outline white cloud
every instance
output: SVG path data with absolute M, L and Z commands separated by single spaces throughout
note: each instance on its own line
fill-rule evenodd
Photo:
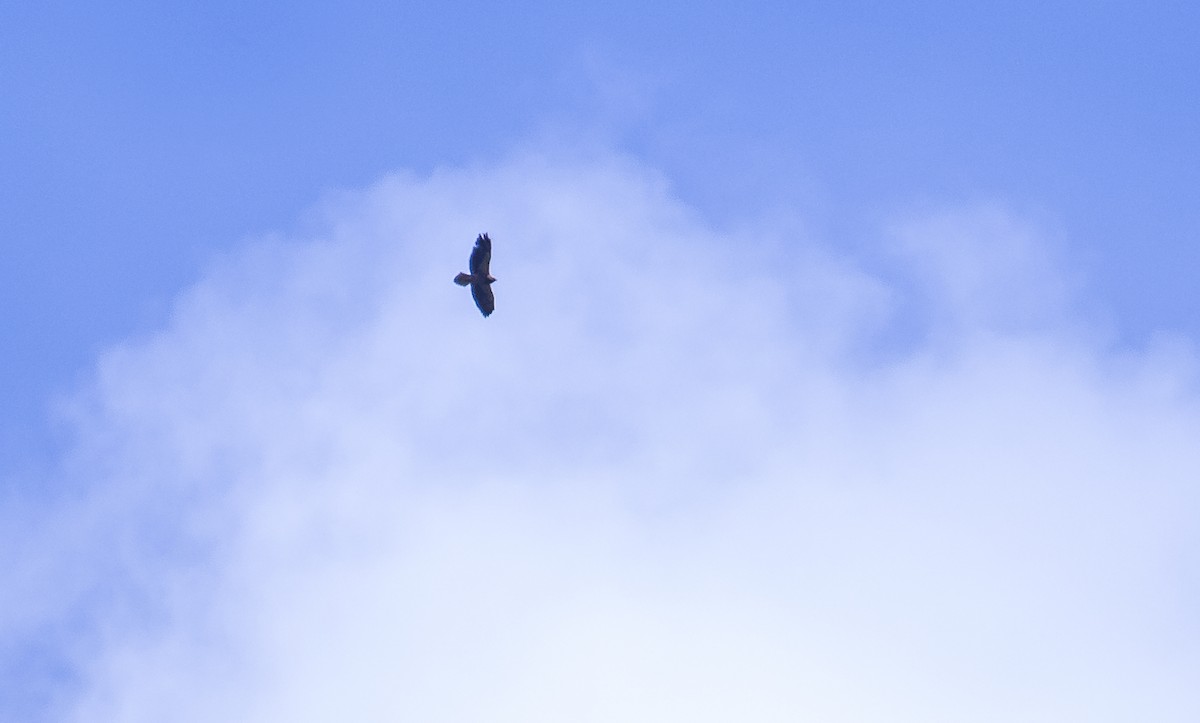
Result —
M 331 197 L 299 239 L 266 241 L 227 262 L 183 297 L 171 328 L 108 353 L 78 414 L 81 442 L 72 462 L 83 491 L 56 516 L 60 538 L 40 566 L 50 622 L 76 611 L 94 628 L 73 653 L 80 681 L 59 696 L 77 720 L 179 720 L 666 721 L 1194 720 L 1200 711 L 1196 573 L 1200 422 L 1192 351 L 1182 344 L 1119 357 L 1089 344 L 1071 319 L 1069 286 L 1039 250 L 1037 235 L 993 209 L 907 224 L 898 234 L 934 333 L 909 353 L 876 357 L 868 350 L 901 309 L 899 292 L 809 240 L 715 233 L 653 173 L 622 159 L 560 165 L 532 155 L 495 166 L 388 178 L 368 190 Z M 471 239 L 485 229 L 494 236 L 497 314 L 483 321 L 451 277 L 464 266 Z M 36 615 L 8 621 L 10 630 L 34 629 Z
M 998 206 L 985 204 L 955 211 L 936 213 L 906 220 L 893 228 L 893 250 L 904 262 L 926 304 L 925 312 L 948 328 L 942 332 L 958 336 L 965 329 L 983 328 L 1027 333 L 1040 326 L 1057 326 L 1060 333 L 1069 322 L 1074 293 L 1082 281 L 1059 261 L 1056 240 L 1018 220 Z

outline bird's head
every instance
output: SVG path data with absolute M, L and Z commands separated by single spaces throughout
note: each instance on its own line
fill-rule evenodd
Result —
M 490 284 L 494 283 L 496 280 L 496 278 L 491 276 L 492 275 L 488 275 L 486 278 L 487 283 Z

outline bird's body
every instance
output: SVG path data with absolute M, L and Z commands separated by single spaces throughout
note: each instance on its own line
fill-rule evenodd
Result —
M 490 285 L 497 280 L 490 275 L 491 240 L 486 232 L 478 236 L 470 257 L 469 264 L 470 273 L 459 273 L 453 281 L 462 286 L 470 286 L 473 299 L 484 317 L 489 316 L 494 310 L 494 298 Z

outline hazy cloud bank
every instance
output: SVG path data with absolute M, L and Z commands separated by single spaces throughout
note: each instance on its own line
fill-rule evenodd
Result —
M 1033 231 L 994 207 L 907 220 L 890 232 L 899 284 L 865 272 L 830 247 L 782 229 L 714 231 L 651 171 L 620 159 L 558 164 L 532 155 L 493 166 L 387 178 L 368 190 L 332 196 L 293 237 L 264 240 L 225 263 L 182 297 L 170 329 L 108 352 L 74 410 L 80 440 L 64 472 L 71 491 L 6 518 L 13 546 L 3 559 L 10 589 L 22 589 L 1 620 L 8 669 L 41 655 L 28 684 L 43 692 L 10 700 L 80 720 L 185 720 L 662 721 L 1194 720 L 1200 712 L 1200 651 L 1197 516 L 1200 424 L 1194 351 L 1180 341 L 1118 356 L 1093 340 L 1072 301 L 1072 284 Z M 485 229 L 494 237 L 497 313 L 485 322 L 450 278 L 464 267 L 472 238 Z M 902 353 L 880 353 L 880 341 L 900 322 L 920 330 Z

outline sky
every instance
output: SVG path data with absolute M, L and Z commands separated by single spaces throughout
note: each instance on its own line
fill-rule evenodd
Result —
M 70 721 L 413 719 L 418 720 L 1194 721 L 1200 713 L 1200 509 L 1200 393 L 1193 269 L 1200 263 L 1200 112 L 1200 12 L 1183 3 L 829 4 L 595 6 L 445 3 L 427 9 L 372 2 L 220 4 L 190 9 L 71 3 L 0 9 L 0 234 L 0 331 L 5 339 L 0 401 L 0 679 L 0 719 Z M 481 230 L 495 239 L 496 314 L 484 321 L 453 279 Z

